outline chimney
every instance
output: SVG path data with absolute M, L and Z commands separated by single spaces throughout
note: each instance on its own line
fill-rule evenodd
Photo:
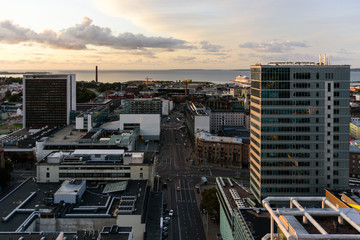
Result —
M 98 66 L 96 66 L 95 71 L 95 80 L 97 84 L 98 81 Z
M 0 168 L 5 168 L 5 163 L 4 150 L 2 149 L 0 149 Z
M 322 65 L 322 56 L 323 55 L 319 54 L 319 65 Z

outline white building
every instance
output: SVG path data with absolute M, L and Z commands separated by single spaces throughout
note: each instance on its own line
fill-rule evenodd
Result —
M 243 110 L 213 110 L 211 111 L 210 120 L 210 127 L 211 131 L 216 133 L 220 131 L 221 130 L 223 126 L 243 126 L 248 129 L 250 129 L 250 117 L 249 113 Z
M 77 179 L 93 181 L 107 181 L 130 180 L 149 180 L 152 184 L 154 176 L 154 169 L 153 165 L 155 156 L 154 153 L 132 152 L 126 152 L 121 149 L 108 149 L 102 150 L 84 149 L 68 152 L 53 152 L 37 163 L 37 182 L 56 182 L 73 179 Z
M 135 128 L 139 128 L 140 130 L 140 135 L 150 139 L 154 139 L 156 140 L 160 138 L 160 134 L 161 116 L 160 114 L 120 114 L 120 124 L 119 129 L 120 131 L 127 130 L 132 130 Z

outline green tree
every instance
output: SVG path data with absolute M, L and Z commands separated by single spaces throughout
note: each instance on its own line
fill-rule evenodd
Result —
M 9 95 L 11 96 L 7 98 L 9 102 L 21 102 L 22 100 L 22 93 L 17 94 Z
M 207 189 L 203 190 L 201 194 L 202 198 L 200 205 L 201 210 L 202 209 L 205 209 L 208 213 L 210 217 L 215 217 L 215 218 L 218 222 L 219 216 L 219 203 L 216 194 L 217 191 L 216 188 L 209 188 L 211 189 Z
M 5 93 L 5 99 L 8 99 L 11 95 L 11 91 L 9 90 L 8 89 Z
M 78 104 L 79 103 L 83 103 L 88 102 L 93 99 L 96 98 L 96 94 L 93 92 L 89 90 L 85 87 L 81 86 L 77 86 L 77 96 L 76 96 Z

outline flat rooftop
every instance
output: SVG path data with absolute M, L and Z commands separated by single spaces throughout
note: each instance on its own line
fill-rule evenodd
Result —
M 233 137 L 217 136 L 210 133 L 209 132 L 201 131 L 202 132 L 198 132 L 195 134 L 197 138 L 210 142 L 219 142 L 233 144 L 242 144 L 242 140 L 241 138 Z
M 0 200 L 0 217 L 3 219 L 0 222 L 0 239 L 3 232 L 15 232 L 35 211 L 39 211 L 43 214 L 57 216 L 55 218 L 72 217 L 75 213 L 77 217 L 88 218 L 94 218 L 94 213 L 103 215 L 102 217 L 114 218 L 118 215 L 144 215 L 144 203 L 147 192 L 147 180 L 129 180 L 126 189 L 127 190 L 104 194 L 102 193 L 106 183 L 92 182 L 88 182 L 86 190 L 80 202 L 74 205 L 66 204 L 53 204 L 51 200 L 56 191 L 60 188 L 61 183 L 37 183 L 30 178 L 15 190 Z M 25 225 L 25 230 L 28 226 L 35 218 Z M 66 229 L 56 229 L 60 231 L 68 232 Z M 126 202 L 127 205 L 122 204 Z

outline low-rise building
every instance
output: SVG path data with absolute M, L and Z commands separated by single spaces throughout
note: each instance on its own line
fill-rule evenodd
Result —
M 242 126 L 248 129 L 250 129 L 250 118 L 249 111 L 242 109 L 235 110 L 231 109 L 217 109 L 211 111 L 210 122 L 210 131 L 216 133 L 217 133 L 225 126 Z
M 146 226 L 148 221 L 147 216 L 152 213 L 152 221 L 160 222 L 162 215 L 162 204 L 155 205 L 149 202 L 151 190 L 146 180 L 137 180 L 106 182 L 85 181 L 74 180 L 65 183 L 66 187 L 64 192 L 64 184 L 58 183 L 38 183 L 29 179 L 23 183 L 0 201 L 0 214 L 2 218 L 0 222 L 0 239 L 32 239 L 36 240 L 51 239 L 76 239 L 80 240 L 97 239 L 114 239 L 141 240 L 145 239 L 147 230 Z M 151 233 L 161 240 L 161 233 L 160 224 L 158 224 L 159 234 Z M 56 194 L 62 193 L 62 197 L 58 203 Z M 162 202 L 161 195 L 158 202 Z M 81 193 L 73 193 L 77 190 Z
M 162 103 L 160 99 L 136 99 L 134 100 L 128 100 L 124 101 L 123 111 L 120 115 L 119 130 L 133 130 L 137 127 L 140 131 L 140 135 L 144 138 L 148 140 L 160 140 L 161 111 L 162 113 Z
M 195 149 L 194 151 L 196 155 L 197 161 L 200 164 L 204 164 L 208 165 L 217 164 L 223 166 L 230 167 L 230 166 L 243 168 L 248 166 L 249 160 L 249 143 L 248 139 L 243 140 L 242 138 L 234 137 L 228 137 L 212 135 L 211 133 L 203 131 L 195 133 Z
M 270 229 L 269 214 L 258 206 L 255 202 L 255 199 L 251 197 L 249 188 L 239 184 L 239 183 L 228 178 L 227 179 L 219 177 L 216 181 L 217 194 L 220 205 L 220 232 L 223 240 L 260 240 Z
M 210 109 L 205 108 L 204 105 L 196 103 L 188 103 L 187 106 L 185 114 L 186 114 L 186 120 L 185 122 L 187 126 L 190 136 L 190 138 L 193 142 L 195 139 L 195 133 L 199 132 L 200 131 L 205 131 L 210 132 L 210 113 L 211 113 Z
M 355 139 L 360 139 L 360 122 L 353 121 L 355 122 L 350 122 L 350 134 L 352 134 L 353 135 Z
M 53 152 L 37 163 L 37 181 L 41 183 L 48 182 L 57 182 L 74 179 L 80 179 L 90 181 L 109 181 L 132 180 L 149 180 L 150 185 L 153 185 L 154 173 L 154 163 L 155 153 L 147 152 L 126 152 L 122 149 L 108 149 L 104 150 L 92 149 L 80 149 L 70 152 Z
M 354 140 L 350 142 L 349 151 L 349 177 L 352 178 L 360 179 L 360 140 Z

